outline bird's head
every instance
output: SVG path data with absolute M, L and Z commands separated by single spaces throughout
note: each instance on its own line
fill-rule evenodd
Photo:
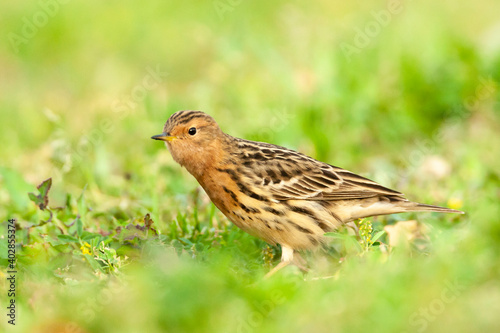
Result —
M 210 163 L 215 161 L 216 158 L 219 158 L 222 152 L 221 145 L 225 136 L 214 119 L 210 116 L 200 111 L 188 111 L 179 111 L 171 115 L 167 121 L 163 129 L 163 133 L 153 136 L 152 139 L 165 141 L 166 145 L 175 161 L 183 166 L 196 177 L 199 172 Z

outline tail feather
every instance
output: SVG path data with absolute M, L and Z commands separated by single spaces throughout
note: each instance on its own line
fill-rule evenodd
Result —
M 448 208 L 432 205 L 417 203 L 411 203 L 414 205 L 406 207 L 406 211 L 425 211 L 436 212 L 447 213 L 451 213 L 466 214 L 462 211 L 456 210 Z
M 377 197 L 373 198 L 368 198 L 360 200 L 354 204 L 346 200 L 343 205 L 337 205 L 335 211 L 336 216 L 338 216 L 339 220 L 345 222 L 352 221 L 356 219 L 372 216 L 394 214 L 408 212 L 429 212 L 452 213 L 464 214 L 464 212 L 448 208 L 432 205 L 423 204 L 415 202 L 409 201 L 401 197 Z

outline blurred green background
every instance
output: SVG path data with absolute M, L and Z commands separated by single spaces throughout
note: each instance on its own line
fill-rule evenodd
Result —
M 499 221 L 500 149 L 500 1 L 486 0 L 458 4 L 454 1 L 361 1 L 345 2 L 253 1 L 219 0 L 202 2 L 41 0 L 3 2 L 0 6 L 2 41 L 0 48 L 0 209 L 2 232 L 0 248 L 1 329 L 16 332 L 350 332 L 385 331 L 393 332 L 500 331 L 500 225 Z M 357 240 L 343 232 L 332 238 L 333 248 L 325 257 L 309 256 L 313 269 L 305 277 L 291 266 L 268 281 L 261 278 L 279 260 L 280 250 L 237 230 L 215 209 L 193 178 L 174 162 L 163 145 L 151 140 L 172 113 L 182 109 L 202 110 L 213 116 L 225 132 L 235 136 L 282 145 L 371 178 L 399 190 L 415 201 L 454 207 L 468 212 L 465 216 L 430 214 L 403 214 L 372 219 L 374 232 L 386 231 L 377 242 L 360 250 Z M 7 218 L 17 218 L 17 318 L 15 327 L 7 323 Z M 48 209 L 41 211 L 27 196 L 46 178 L 52 178 Z M 418 227 L 405 229 L 399 221 L 419 220 Z

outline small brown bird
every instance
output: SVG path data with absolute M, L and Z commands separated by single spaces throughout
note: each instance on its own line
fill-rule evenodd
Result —
M 295 251 L 312 249 L 324 242 L 325 233 L 336 229 L 343 224 L 364 217 L 414 211 L 426 211 L 450 213 L 464 213 L 458 210 L 408 201 L 402 193 L 382 186 L 375 182 L 346 170 L 316 160 L 298 152 L 276 145 L 239 139 L 224 133 L 212 117 L 200 111 L 178 111 L 169 118 L 164 127 L 162 134 L 153 136 L 152 139 L 163 140 L 175 161 L 185 168 L 194 176 L 216 206 L 231 221 L 242 230 L 271 244 L 280 244 L 282 251 L 281 263 L 269 273 L 274 272 L 293 261 L 300 266 L 294 258 Z

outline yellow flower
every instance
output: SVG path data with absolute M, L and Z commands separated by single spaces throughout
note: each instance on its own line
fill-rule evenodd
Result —
M 371 221 L 366 219 L 361 219 L 359 223 L 359 234 L 361 238 L 361 242 L 365 249 L 366 251 L 372 244 L 372 232 L 373 230 Z
M 80 248 L 82 252 L 82 254 L 91 254 L 91 250 L 90 252 L 91 247 L 89 243 L 85 242 L 84 243 Z
M 459 210 L 463 206 L 463 202 L 462 199 L 454 197 L 453 197 L 449 199 L 447 203 L 448 207 L 452 208 L 453 209 Z

